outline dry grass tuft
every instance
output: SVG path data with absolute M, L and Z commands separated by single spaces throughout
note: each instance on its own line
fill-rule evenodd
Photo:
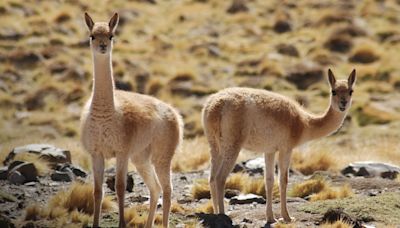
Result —
M 295 228 L 298 227 L 294 224 L 287 224 L 281 223 L 277 222 L 279 223 L 274 224 L 274 228 Z
M 30 205 L 25 209 L 25 213 L 24 220 L 27 221 L 36 221 L 41 219 L 46 216 L 43 212 L 43 211 L 42 207 L 37 204 L 32 204 L 34 205 Z
M 185 208 L 180 204 L 176 202 L 172 202 L 171 207 L 171 213 L 185 214 L 188 210 L 189 209 Z
M 352 52 L 349 58 L 349 61 L 353 63 L 357 63 L 366 64 L 372 63 L 380 59 L 381 53 L 380 55 L 379 48 L 373 43 L 363 43 L 356 47 Z
M 299 197 L 303 198 L 310 195 L 321 192 L 321 191 L 327 187 L 327 183 L 324 180 L 320 179 L 312 179 L 305 181 L 305 182 L 294 185 L 289 194 L 294 197 Z
M 208 144 L 207 140 L 203 137 L 198 138 L 190 139 L 184 141 L 182 145 L 182 150 L 178 152 L 175 155 L 172 162 L 172 170 L 175 172 L 184 172 L 200 170 L 205 168 L 208 166 L 210 157 L 209 152 Z
M 50 200 L 49 206 L 51 210 L 58 207 L 64 208 L 69 211 L 77 210 L 85 213 L 90 215 L 93 214 L 93 209 L 94 205 L 93 200 L 93 186 L 90 184 L 82 184 L 77 182 L 71 185 L 69 191 L 60 191 L 54 196 Z M 103 198 L 102 207 L 103 210 L 108 210 L 114 207 L 114 203 L 111 200 L 111 198 L 107 196 Z
M 64 208 L 60 207 L 56 207 L 49 210 L 48 208 L 48 218 L 51 219 L 55 219 L 67 216 L 68 214 L 68 210 Z
M 341 220 L 340 220 L 336 221 L 337 222 L 330 224 L 332 223 L 325 223 L 321 225 L 321 228 L 352 228 L 353 226 L 345 221 Z
M 196 199 L 211 198 L 210 189 L 210 187 L 207 179 L 198 179 L 196 180 L 195 180 L 193 185 L 191 189 L 191 192 L 194 199 Z
M 143 227 L 146 223 L 148 216 L 148 211 L 147 207 L 143 206 L 136 206 L 134 207 L 125 209 L 124 218 L 128 227 Z M 162 224 L 162 217 L 160 214 L 156 214 L 154 223 L 156 226 Z
M 334 169 L 336 166 L 336 161 L 333 154 L 326 151 L 310 151 L 309 153 L 303 154 L 297 151 L 293 153 L 292 158 L 292 167 L 300 172 L 305 175 L 310 175 L 314 173 L 316 171 L 325 171 Z
M 246 185 L 250 180 L 250 176 L 248 174 L 242 173 L 234 173 L 228 177 L 226 184 L 225 189 L 232 189 L 242 191 L 245 189 Z
M 209 200 L 207 202 L 198 206 L 195 210 L 197 213 L 201 213 L 201 212 L 210 214 L 213 213 L 214 213 L 212 202 L 213 201 Z
M 39 157 L 39 155 L 30 153 L 18 153 L 14 158 L 14 160 L 16 160 L 28 162 L 33 163 L 38 172 L 39 176 L 45 176 L 50 173 L 50 167 L 49 162 Z
M 81 223 L 83 227 L 87 226 L 91 221 L 91 216 L 88 215 L 84 213 L 79 212 L 78 210 L 75 210 L 70 213 L 70 219 L 72 223 Z
M 311 195 L 310 201 L 315 201 L 333 199 L 340 199 L 349 197 L 353 196 L 353 192 L 350 186 L 348 185 L 343 185 L 345 186 L 337 187 L 326 187 L 321 191 L 318 193 Z
M 264 178 L 260 178 L 253 178 L 249 179 L 249 181 L 245 186 L 244 193 L 250 193 L 262 196 L 265 198 L 266 198 L 266 194 L 265 183 Z M 275 180 L 273 188 L 273 198 L 279 198 L 280 194 L 279 193 L 279 186 L 277 182 Z

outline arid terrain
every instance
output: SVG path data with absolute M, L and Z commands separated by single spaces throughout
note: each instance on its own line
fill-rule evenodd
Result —
M 176 107 L 183 116 L 185 124 L 185 140 L 173 163 L 173 208 L 170 220 L 171 227 L 201 227 L 198 212 L 212 213 L 207 180 L 209 172 L 209 149 L 201 125 L 201 109 L 208 95 L 226 87 L 241 86 L 264 89 L 285 95 L 297 101 L 310 112 L 321 113 L 328 107 L 330 93 L 326 73 L 329 67 L 338 78 L 347 78 L 352 69 L 357 69 L 357 79 L 352 106 L 344 123 L 337 133 L 296 148 L 292 158 L 288 205 L 295 222 L 290 224 L 277 223 L 276 227 L 358 227 L 344 218 L 332 225 L 322 219 L 329 209 L 342 208 L 350 217 L 361 224 L 379 227 L 400 227 L 400 177 L 362 177 L 367 175 L 344 175 L 340 172 L 352 162 L 370 161 L 400 166 L 400 0 L 352 0 L 330 1 L 306 0 L 269 1 L 257 0 L 190 0 L 168 1 L 156 0 L 100 1 L 67 0 L 63 1 L 36 1 L 6 0 L 0 2 L 0 162 L 4 161 L 14 148 L 30 144 L 49 144 L 70 151 L 72 164 L 89 175 L 64 182 L 54 181 L 52 175 L 56 169 L 46 160 L 34 155 L 15 156 L 14 160 L 30 162 L 36 167 L 39 177 L 37 181 L 11 185 L 7 175 L 0 182 L 0 222 L 8 219 L 18 227 L 80 227 L 90 225 L 92 221 L 90 158 L 83 150 L 79 140 L 79 120 L 82 107 L 90 95 L 92 87 L 92 58 L 89 46 L 89 35 L 83 17 L 85 11 L 89 12 L 95 21 L 108 20 L 114 11 L 119 13 L 120 21 L 115 37 L 113 56 L 114 77 L 118 89 L 153 95 Z M 131 227 L 142 227 L 145 220 L 148 192 L 139 176 L 131 165 L 134 182 L 133 192 L 127 193 L 125 218 Z M 229 204 L 227 214 L 238 227 L 263 227 L 265 223 L 265 203 Z M 226 188 L 237 194 L 253 194 L 266 197 L 261 172 L 247 169 L 231 175 Z M 103 208 L 102 227 L 117 226 L 116 195 L 105 185 L 107 199 Z M 244 150 L 239 157 L 238 163 L 261 156 Z M 279 219 L 280 213 L 278 191 L 273 209 Z M 116 161 L 107 161 L 107 169 L 112 169 Z M 77 206 L 80 201 L 87 204 Z M 231 200 L 226 198 L 227 205 Z

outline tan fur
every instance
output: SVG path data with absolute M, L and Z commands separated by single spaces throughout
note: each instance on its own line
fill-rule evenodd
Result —
M 274 180 L 274 167 L 275 153 L 279 151 L 278 162 L 279 160 L 281 203 L 281 213 L 284 221 L 291 221 L 286 204 L 286 190 L 288 178 L 288 170 L 292 149 L 297 146 L 313 139 L 322 137 L 330 134 L 337 130 L 341 125 L 351 104 L 351 92 L 355 81 L 355 71 L 353 71 L 348 80 L 336 80 L 329 69 L 329 79 L 332 91 L 336 94 L 331 96 L 331 103 L 323 115 L 316 115 L 308 113 L 297 102 L 278 94 L 263 90 L 247 88 L 231 88 L 225 89 L 209 97 L 204 106 L 202 116 L 204 130 L 210 145 L 211 160 L 210 187 L 215 213 L 224 213 L 223 191 L 226 180 L 234 165 L 240 151 L 243 148 L 264 154 L 266 166 L 265 177 L 267 196 L 267 222 L 275 222 L 272 210 L 272 191 Z
M 158 199 L 161 189 L 163 193 L 163 226 L 168 228 L 168 219 L 170 210 L 172 186 L 170 178 L 171 160 L 182 139 L 182 129 L 183 125 L 181 117 L 171 106 L 155 98 L 145 95 L 115 90 L 111 64 L 112 36 L 118 21 L 118 17 L 116 13 L 109 23 L 94 23 L 86 13 L 85 18 L 92 36 L 91 45 L 94 62 L 94 79 L 93 92 L 91 97 L 84 107 L 81 118 L 82 142 L 84 147 L 92 156 L 94 180 L 94 199 L 95 205 L 93 226 L 99 226 L 100 208 L 103 192 L 104 159 L 116 157 L 116 189 L 119 207 L 119 227 L 125 227 L 124 214 L 124 196 L 127 167 L 129 159 L 133 162 L 150 191 L 150 209 L 146 227 L 152 227 Z

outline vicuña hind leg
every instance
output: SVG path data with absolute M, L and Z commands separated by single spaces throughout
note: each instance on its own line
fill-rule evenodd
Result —
M 279 154 L 279 163 L 280 191 L 281 210 L 281 214 L 285 222 L 290 222 L 295 219 L 294 218 L 290 218 L 287 207 L 287 201 L 286 194 L 288 179 L 288 170 L 290 162 L 291 153 L 291 149 L 286 151 L 280 151 Z
M 143 179 L 150 192 L 150 205 L 148 219 L 145 226 L 146 228 L 150 228 L 153 226 L 155 214 L 157 207 L 158 198 L 159 198 L 161 190 L 158 180 L 155 174 L 154 168 L 150 163 L 149 159 L 148 158 L 144 159 L 137 159 L 133 158 L 133 161 L 135 165 L 137 170 Z
M 96 155 L 98 156 L 92 156 L 92 164 L 94 180 L 94 192 L 93 190 L 94 198 L 94 212 L 93 227 L 99 227 L 99 223 L 103 194 L 103 190 L 104 170 L 104 158 L 100 155 Z
M 163 212 L 163 226 L 164 228 L 168 227 L 170 210 L 171 205 L 171 201 L 172 185 L 170 175 L 171 170 L 171 166 L 170 162 L 165 162 L 167 163 L 155 163 L 155 170 L 162 189 L 163 195 L 163 206 L 162 204 Z
M 124 201 L 125 197 L 126 181 L 126 177 L 128 160 L 123 156 L 117 156 L 116 161 L 116 178 L 115 187 L 117 195 L 118 204 L 119 210 L 119 227 L 121 228 L 126 226 L 125 220 L 124 217 Z
M 223 153 L 222 158 L 219 162 L 222 164 L 216 176 L 216 184 L 215 186 L 219 211 L 218 213 L 224 214 L 224 197 L 226 180 L 229 174 L 232 170 L 236 161 L 241 148 L 237 146 L 233 147 L 229 147 L 227 150 L 221 149 L 222 155 Z
M 217 150 L 216 146 L 211 143 L 210 142 L 211 148 L 210 147 L 211 159 L 211 165 L 209 181 L 211 197 L 213 204 L 213 209 L 215 214 L 216 214 L 220 213 L 220 209 L 218 207 L 217 193 L 216 184 L 216 177 L 217 173 L 221 168 L 223 164 L 220 159 L 219 157 L 219 153 Z
M 264 158 L 265 156 L 265 173 L 264 171 L 265 178 L 267 202 L 266 208 L 267 222 L 270 223 L 274 223 L 277 221 L 276 220 L 273 213 L 272 206 L 273 196 L 274 176 L 274 170 L 275 166 L 274 164 L 275 156 L 275 152 L 273 153 L 265 153 Z

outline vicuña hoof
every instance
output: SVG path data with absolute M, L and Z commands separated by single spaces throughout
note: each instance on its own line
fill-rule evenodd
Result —
M 292 223 L 296 221 L 297 220 L 293 217 L 289 217 L 285 218 L 281 218 L 280 217 L 279 222 L 284 223 L 288 224 L 286 223 Z

